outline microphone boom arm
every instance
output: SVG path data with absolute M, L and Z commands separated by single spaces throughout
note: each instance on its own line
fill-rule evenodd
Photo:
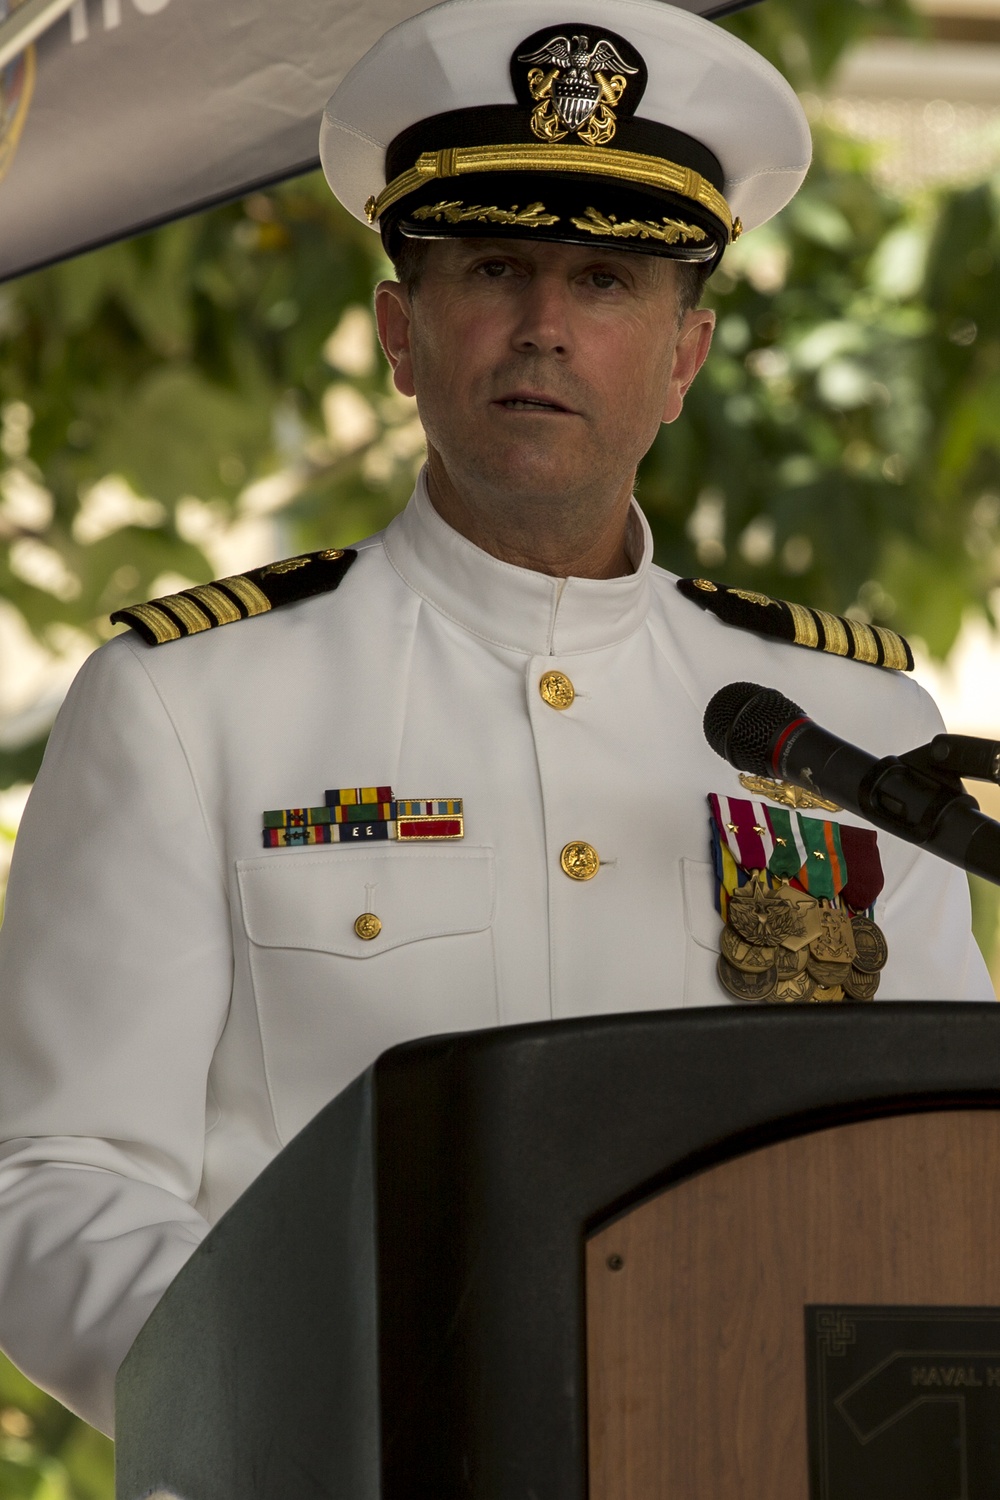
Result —
M 1000 767 L 1000 743 L 942 734 L 929 743 L 903 755 L 883 757 L 872 765 L 849 742 L 841 741 L 821 765 L 803 768 L 796 778 L 816 792 L 829 785 L 828 769 L 845 770 L 852 764 L 864 773 L 858 779 L 857 798 L 853 809 L 875 826 L 917 846 L 929 846 L 936 855 L 996 884 L 1000 884 L 1000 824 L 980 812 L 978 801 L 963 788 L 961 776 L 993 782 Z

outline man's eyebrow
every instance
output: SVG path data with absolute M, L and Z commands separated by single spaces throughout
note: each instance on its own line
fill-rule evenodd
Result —
M 511 242 L 500 239 L 491 239 L 476 237 L 468 237 L 450 243 L 459 243 L 466 254 L 474 255 L 485 250 L 494 252 L 502 250 L 506 253 L 512 253 Z

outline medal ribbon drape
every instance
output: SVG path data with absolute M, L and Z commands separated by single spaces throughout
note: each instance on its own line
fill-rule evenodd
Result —
M 709 794 L 711 839 L 717 908 L 723 921 L 717 972 L 722 988 L 736 1000 L 775 1003 L 812 1003 L 873 1000 L 888 953 L 887 943 L 870 913 L 883 884 L 875 831 L 805 816 L 799 811 L 719 794 Z
M 806 859 L 798 878 L 804 889 L 817 898 L 833 900 L 846 882 L 846 865 L 837 824 L 828 821 L 806 817 L 800 814 L 799 821 L 806 852 Z
M 884 887 L 884 877 L 875 830 L 858 828 L 847 824 L 841 824 L 839 831 L 848 874 L 846 882 L 841 893 L 849 908 L 854 911 L 869 911 Z
M 747 870 L 766 870 L 774 843 L 773 832 L 768 817 L 768 811 L 760 801 L 727 797 L 721 794 L 710 794 L 709 799 L 715 821 L 722 839 L 737 863 Z
M 781 807 L 774 807 L 765 809 L 771 825 L 774 844 L 773 851 L 768 866 L 769 873 L 781 880 L 791 880 L 797 877 L 806 860 L 806 850 L 799 826 L 797 814 Z
M 717 883 L 716 894 L 716 907 L 724 922 L 727 918 L 729 898 L 749 879 L 748 873 L 738 865 L 730 849 L 721 837 L 718 823 L 714 816 L 710 821 L 712 860 Z

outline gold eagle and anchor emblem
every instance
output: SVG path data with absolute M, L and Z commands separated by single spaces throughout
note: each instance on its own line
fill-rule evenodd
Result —
M 539 65 L 529 68 L 527 81 L 531 96 L 537 103 L 531 115 L 531 129 L 542 141 L 557 142 L 572 133 L 591 146 L 607 145 L 616 132 L 615 107 L 619 104 L 627 86 L 627 76 L 638 73 L 639 69 L 628 64 L 609 40 L 601 38 L 592 49 L 587 34 L 576 34 L 569 38 L 563 35 L 553 36 L 536 51 L 518 56 L 517 62 Z M 553 65 L 547 72 L 545 64 Z

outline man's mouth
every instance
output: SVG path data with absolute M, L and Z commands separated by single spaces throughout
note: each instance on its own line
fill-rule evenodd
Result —
M 517 411 L 528 411 L 547 412 L 561 414 L 572 414 L 569 409 L 559 403 L 540 396 L 518 393 L 501 399 L 496 403 L 508 410 Z

